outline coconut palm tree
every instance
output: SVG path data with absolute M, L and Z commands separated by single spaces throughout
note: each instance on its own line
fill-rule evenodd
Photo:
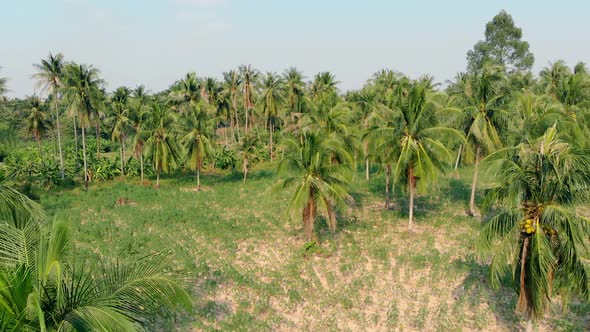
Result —
M 323 98 L 337 93 L 337 85 L 341 82 L 336 81 L 335 77 L 332 73 L 328 72 L 322 72 L 315 75 L 313 81 L 310 85 L 310 94 L 313 100 L 316 102 Z
M 38 151 L 42 161 L 43 161 L 43 156 L 41 142 L 42 137 L 49 131 L 50 131 L 52 126 L 50 121 L 47 115 L 43 109 L 43 105 L 38 97 L 32 97 L 30 102 L 31 106 L 30 113 L 27 119 L 28 127 L 27 125 L 27 130 L 32 136 L 38 145 Z
M 226 97 L 230 99 L 233 112 L 233 115 L 230 115 L 230 127 L 232 139 L 232 142 L 235 142 L 236 136 L 239 143 L 241 141 L 239 124 L 238 109 L 238 100 L 237 98 L 238 90 L 242 82 L 239 72 L 232 69 L 231 71 L 223 73 L 223 81 L 222 85 L 223 93 Z
M 173 104 L 178 106 L 179 111 L 183 112 L 191 109 L 199 102 L 202 97 L 201 95 L 202 89 L 202 85 L 195 72 L 191 72 L 186 74 L 184 78 L 179 80 L 173 85 L 169 94 L 169 99 Z
M 143 150 L 145 142 L 145 136 L 144 125 L 149 112 L 148 102 L 149 104 L 150 97 L 144 86 L 140 85 L 135 88 L 132 93 L 133 99 L 132 99 L 129 117 L 133 130 L 134 152 L 136 158 L 139 158 L 140 164 L 140 180 L 143 184 L 144 178 L 144 165 Z
M 213 147 L 210 138 L 212 135 L 212 128 L 211 119 L 208 113 L 208 105 L 202 103 L 195 106 L 195 109 L 184 117 L 184 126 L 186 134 L 182 137 L 181 142 L 184 148 L 187 166 L 192 170 L 196 172 L 197 190 L 201 191 L 200 175 L 205 159 L 210 158 L 213 154 Z
M 285 82 L 285 86 L 287 98 L 288 109 L 289 113 L 301 113 L 301 103 L 303 102 L 303 98 L 305 94 L 305 88 L 306 88 L 303 74 L 298 69 L 294 67 L 289 67 L 283 74 L 283 81 Z
M 64 85 L 64 93 L 70 113 L 75 114 L 81 129 L 83 153 L 84 179 L 86 191 L 88 188 L 89 175 L 88 171 L 86 145 L 85 132 L 90 125 L 93 114 L 96 114 L 102 97 L 100 88 L 104 81 L 99 78 L 100 71 L 91 65 L 77 64 L 72 63 L 65 66 Z
M 124 170 L 126 158 L 125 147 L 126 133 L 127 133 L 130 121 L 129 116 L 130 111 L 129 106 L 129 98 L 131 94 L 131 90 L 124 86 L 118 88 L 114 93 L 112 97 L 112 112 L 105 122 L 111 126 L 111 139 L 114 141 L 118 141 L 120 145 L 120 159 L 121 174 L 125 176 Z
M 261 112 L 266 117 L 266 125 L 269 131 L 269 152 L 271 163 L 273 160 L 273 138 L 275 126 L 278 119 L 279 111 L 284 101 L 283 84 L 284 83 L 280 76 L 279 76 L 274 73 L 270 72 L 263 78 L 262 85 L 262 90 L 257 104 Z
M 35 64 L 33 65 L 37 72 L 31 76 L 38 81 L 38 85 L 44 91 L 51 89 L 51 96 L 53 103 L 56 125 L 58 144 L 61 179 L 65 180 L 64 160 L 61 139 L 60 113 L 59 110 L 59 90 L 61 89 L 64 72 L 64 55 L 60 53 L 54 56 L 51 52 L 47 58 L 48 59 L 42 59 L 40 64 Z
M 485 198 L 484 211 L 490 211 L 489 219 L 484 224 L 480 237 L 482 248 L 493 249 L 493 257 L 490 267 L 492 285 L 497 287 L 501 278 L 510 274 L 518 295 L 516 309 L 528 318 L 528 330 L 532 330 L 532 321 L 542 317 L 552 297 L 553 289 L 560 289 L 562 294 L 578 293 L 587 298 L 590 294 L 588 273 L 585 267 L 584 256 L 590 248 L 587 240 L 590 236 L 590 220 L 576 213 L 576 206 L 590 202 L 590 155 L 561 140 L 554 125 L 540 138 L 526 141 L 515 147 L 504 148 L 486 157 L 485 162 L 494 178 L 494 185 Z
M 258 82 L 260 74 L 257 70 L 250 65 L 241 65 L 239 69 L 242 81 L 243 103 L 245 114 L 245 133 L 247 136 L 249 127 L 253 123 L 252 119 L 249 119 L 249 112 L 254 109 L 255 104 L 254 103 L 255 98 L 254 93 L 255 86 Z
M 7 84 L 8 79 L 5 77 L 0 77 L 0 101 L 4 101 L 4 93 L 5 95 L 8 91 Z M 2 67 L 0 67 L 0 69 L 1 71 Z
M 444 165 L 452 159 L 451 153 L 445 145 L 440 141 L 441 137 L 451 140 L 464 140 L 462 133 L 454 129 L 443 126 L 439 122 L 437 113 L 442 111 L 439 101 L 441 95 L 429 92 L 425 86 L 414 81 L 410 86 L 407 95 L 397 99 L 390 107 L 379 107 L 374 116 L 378 126 L 374 128 L 369 136 L 377 137 L 380 143 L 377 148 L 386 147 L 396 147 L 394 151 L 387 152 L 392 154 L 391 159 L 395 160 L 394 177 L 394 183 L 404 183 L 409 193 L 409 228 L 412 229 L 414 209 L 414 199 L 419 184 L 422 189 L 435 180 L 437 175 L 443 170 Z
M 241 143 L 238 147 L 238 152 L 242 159 L 242 164 L 241 166 L 243 174 L 243 183 L 246 182 L 250 167 L 251 164 L 259 159 L 258 148 L 258 141 L 256 135 L 249 135 L 244 137 L 243 141 Z
M 172 130 L 172 124 L 176 122 L 177 118 L 172 107 L 165 107 L 154 101 L 152 105 L 152 109 L 148 116 L 147 125 L 147 138 L 145 142 L 145 154 L 151 159 L 156 175 L 156 187 L 159 188 L 160 184 L 160 175 L 162 172 L 167 173 L 176 166 L 176 162 L 180 159 L 180 150 L 175 140 Z
M 557 88 L 561 81 L 566 77 L 571 75 L 571 71 L 563 60 L 557 60 L 544 69 L 542 69 L 539 75 L 540 77 L 540 84 L 544 91 L 546 93 L 553 96 L 555 98 L 557 98 Z
M 458 91 L 454 91 L 453 95 L 459 98 L 464 112 L 461 117 L 459 126 L 466 135 L 469 144 L 465 147 L 473 152 L 475 163 L 468 212 L 469 216 L 475 216 L 475 198 L 480 162 L 482 157 L 500 148 L 502 144 L 500 132 L 507 127 L 508 119 L 510 115 L 509 111 L 500 107 L 500 101 L 505 95 L 504 88 L 507 81 L 502 68 L 495 66 L 486 65 L 482 70 L 466 77 L 466 81 L 462 82 Z
M 350 180 L 352 159 L 340 138 L 335 133 L 330 135 L 320 132 L 311 132 L 305 134 L 302 139 L 287 139 L 285 157 L 279 165 L 279 170 L 289 170 L 289 175 L 282 183 L 282 188 L 295 187 L 289 203 L 288 210 L 292 216 L 302 218 L 306 239 L 309 242 L 313 240 L 313 232 L 315 219 L 319 211 L 324 211 L 329 228 L 334 232 L 336 225 L 336 207 L 344 205 L 345 201 L 351 198 L 347 191 L 347 186 Z

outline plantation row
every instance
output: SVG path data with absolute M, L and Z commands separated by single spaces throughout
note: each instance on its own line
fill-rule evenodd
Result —
M 340 93 L 335 76 L 328 72 L 316 74 L 309 83 L 301 72 L 292 67 L 283 73 L 262 73 L 249 65 L 223 73 L 223 79 L 202 78 L 191 72 L 167 89 L 153 94 L 141 85 L 133 89 L 122 86 L 109 93 L 97 67 L 66 61 L 62 54 L 52 55 L 35 65 L 34 77 L 46 99 L 35 96 L 22 100 L 9 100 L 4 103 L 6 123 L 15 130 L 5 130 L 3 175 L 20 183 L 31 182 L 49 188 L 68 180 L 80 179 L 88 190 L 88 182 L 107 180 L 119 176 L 154 176 L 158 188 L 161 174 L 176 171 L 194 171 L 197 191 L 201 189 L 200 177 L 204 168 L 238 169 L 247 182 L 249 168 L 257 162 L 276 161 L 282 175 L 279 186 L 292 193 L 288 210 L 302 222 L 307 241 L 314 241 L 314 223 L 320 214 L 335 231 L 338 216 L 351 198 L 350 182 L 355 171 L 363 167 L 367 181 L 375 164 L 385 173 L 384 203 L 389 209 L 392 186 L 405 188 L 409 200 L 408 225 L 412 229 L 415 196 L 429 193 L 429 186 L 441 172 L 467 164 L 475 166 L 467 214 L 477 216 L 478 173 L 484 165 L 495 179 L 480 209 L 485 223 L 481 235 L 482 246 L 494 249 L 491 267 L 492 282 L 497 285 L 503 277 L 510 273 L 519 295 L 517 309 L 532 318 L 541 318 L 554 292 L 589 297 L 587 269 L 585 265 L 590 229 L 587 219 L 577 214 L 576 207 L 590 202 L 590 162 L 588 130 L 590 123 L 590 76 L 583 62 L 571 69 L 560 60 L 543 69 L 537 77 L 531 73 L 532 59 L 527 46 L 518 63 L 477 47 L 472 51 L 469 70 L 459 74 L 443 88 L 427 75 L 416 79 L 386 68 L 374 74 L 361 90 Z M 28 146 L 13 137 L 30 137 L 38 146 Z M 494 19 L 507 19 L 502 13 Z

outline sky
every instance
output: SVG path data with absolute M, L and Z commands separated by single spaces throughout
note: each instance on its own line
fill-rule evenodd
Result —
M 242 64 L 251 64 L 263 72 L 269 71 L 280 72 L 293 65 L 303 71 L 309 81 L 319 71 L 330 71 L 335 74 L 342 91 L 360 88 L 373 73 L 382 68 L 391 68 L 413 77 L 429 73 L 441 84 L 466 68 L 466 53 L 479 40 L 484 38 L 485 24 L 502 9 L 511 14 L 535 56 L 535 73 L 553 61 L 562 59 L 572 66 L 580 60 L 590 64 L 590 1 L 576 0 L 549 1 L 541 0 L 496 1 L 470 0 L 361 1 L 343 0 L 93 0 L 4 0 L 0 14 L 0 30 L 2 34 L 0 50 L 0 77 L 8 77 L 9 97 L 21 97 L 35 93 L 35 83 L 30 77 L 34 72 L 32 64 L 37 63 L 51 52 L 64 54 L 66 60 L 95 65 L 108 83 L 107 90 L 113 90 L 122 85 L 133 87 L 143 84 L 154 92 L 164 89 L 191 70 L 199 75 L 221 78 L 221 74 Z

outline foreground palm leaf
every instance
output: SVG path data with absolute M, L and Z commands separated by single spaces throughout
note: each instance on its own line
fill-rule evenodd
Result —
M 170 310 L 189 309 L 191 304 L 188 294 L 165 270 L 166 255 L 157 254 L 131 262 L 104 266 L 99 273 L 69 265 L 66 260 L 69 241 L 69 229 L 64 222 L 55 222 L 49 231 L 40 220 L 22 220 L 18 229 L 12 222 L 0 221 L 0 326 L 4 330 L 23 331 L 138 331 L 157 325 Z M 34 204 L 21 194 L 2 188 L 0 199 L 2 206 L 11 206 L 18 210 L 34 212 Z

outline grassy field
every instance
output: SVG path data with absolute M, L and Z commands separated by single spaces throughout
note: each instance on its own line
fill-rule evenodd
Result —
M 253 171 L 251 179 L 243 185 L 239 174 L 205 174 L 202 178 L 205 191 L 194 192 L 194 177 L 180 175 L 164 178 L 160 191 L 140 183 L 135 179 L 96 184 L 86 193 L 80 189 L 53 191 L 42 195 L 41 201 L 48 211 L 71 220 L 78 259 L 114 258 L 120 255 L 149 253 L 158 250 L 172 250 L 171 267 L 191 274 L 189 286 L 196 303 L 194 312 L 176 321 L 176 328 L 181 331 L 200 330 L 277 330 L 360 331 L 364 330 L 431 331 L 483 330 L 510 331 L 524 327 L 513 311 L 517 295 L 509 288 L 491 290 L 487 278 L 487 262 L 476 255 L 476 243 L 480 222 L 464 215 L 469 191 L 470 170 L 441 177 L 438 184 L 417 200 L 416 224 L 412 233 L 407 230 L 407 201 L 401 193 L 396 194 L 392 210 L 384 210 L 382 174 L 375 176 L 367 183 L 359 172 L 353 186 L 355 204 L 339 217 L 337 230 L 333 235 L 322 220 L 315 226 L 320 235 L 320 246 L 306 246 L 300 221 L 289 220 L 284 212 L 289 194 L 273 189 L 277 179 L 274 168 L 266 166 Z M 590 306 L 573 301 L 563 314 L 557 297 L 546 320 L 542 321 L 538 330 L 588 330 Z M 115 203 L 120 197 L 127 200 L 122 207 Z

